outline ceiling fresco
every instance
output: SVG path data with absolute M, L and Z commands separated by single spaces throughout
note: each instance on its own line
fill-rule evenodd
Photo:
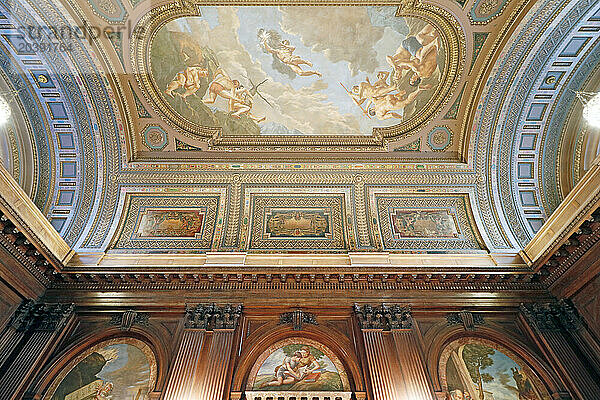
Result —
M 1 143 L 3 162 L 69 244 L 79 253 L 197 253 L 225 251 L 272 253 L 293 251 L 333 253 L 363 251 L 467 253 L 515 253 L 524 247 L 573 185 L 561 185 L 559 162 L 565 155 L 568 120 L 577 107 L 573 91 L 589 86 L 600 58 L 600 6 L 592 0 L 489 0 L 448 1 L 443 6 L 420 0 L 405 0 L 394 6 L 360 2 L 339 6 L 323 1 L 305 7 L 282 2 L 264 3 L 122 0 L 58 2 L 51 0 L 13 2 L 0 0 L 0 67 L 5 87 L 15 94 L 16 116 L 2 131 L 10 132 Z
M 171 110 L 167 115 L 176 121 L 180 117 L 204 130 L 230 136 L 289 135 L 324 135 L 333 136 L 372 135 L 375 129 L 389 130 L 427 110 L 445 76 L 445 46 L 438 30 L 424 20 L 396 16 L 397 6 L 346 7 L 250 7 L 200 7 L 198 17 L 180 17 L 160 27 L 149 44 L 150 73 L 153 86 L 160 89 Z
M 398 6 L 292 6 L 180 6 L 172 4 L 146 14 L 138 21 L 129 52 L 140 89 L 153 111 L 163 116 L 172 128 L 188 138 L 176 140 L 190 145 L 215 151 L 236 148 L 262 147 L 263 151 L 281 147 L 282 143 L 302 149 L 345 149 L 368 148 L 382 150 L 399 138 L 413 136 L 416 127 L 434 116 L 456 84 L 463 62 L 464 38 L 454 18 L 449 15 L 415 7 L 401 11 Z

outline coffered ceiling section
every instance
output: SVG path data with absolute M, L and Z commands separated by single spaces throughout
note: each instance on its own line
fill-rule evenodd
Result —
M 393 5 L 355 0 L 343 3 L 323 0 L 308 2 L 253 1 L 49 0 L 0 1 L 0 82 L 19 107 L 0 146 L 3 162 L 67 242 L 80 253 L 206 253 L 214 251 L 336 253 L 362 251 L 457 253 L 514 253 L 523 248 L 567 193 L 560 188 L 559 159 L 569 159 L 578 137 L 563 128 L 575 109 L 573 91 L 589 85 L 599 60 L 600 6 L 591 0 L 452 0 L 444 1 L 402 0 Z

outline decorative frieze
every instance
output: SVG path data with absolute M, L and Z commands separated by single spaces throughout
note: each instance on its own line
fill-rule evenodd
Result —
M 409 306 L 393 305 L 389 305 L 383 304 L 379 306 L 363 305 L 361 306 L 355 303 L 354 310 L 356 315 L 361 329 L 380 329 L 384 330 L 407 329 L 412 329 L 412 318 L 410 308 Z
M 186 306 L 186 316 L 185 327 L 189 329 L 202 329 L 206 330 L 221 329 L 235 329 L 238 321 L 241 316 L 243 307 L 241 304 L 237 305 L 230 305 L 218 306 L 214 304 L 198 304 L 193 306 Z
M 310 271 L 300 271 L 292 275 L 288 272 L 282 273 L 280 267 L 269 270 L 255 271 L 252 266 L 234 267 L 220 265 L 218 269 L 198 271 L 192 269 L 176 273 L 152 272 L 148 270 L 125 273 L 99 273 L 85 272 L 56 274 L 52 289 L 59 290 L 90 290 L 94 291 L 113 290 L 249 290 L 259 289 L 264 290 L 278 289 L 295 290 L 367 290 L 389 291 L 408 290 L 471 290 L 475 287 L 486 287 L 489 291 L 545 290 L 544 283 L 532 281 L 534 274 L 514 270 L 503 273 L 492 273 L 485 271 L 475 273 L 467 268 L 462 268 L 462 272 L 438 270 L 427 270 L 420 273 L 401 273 L 383 270 L 379 273 L 365 272 L 363 267 L 354 267 L 355 273 L 340 273 L 338 268 L 315 268 Z
M 561 301 L 550 303 L 535 303 L 521 304 L 521 311 L 526 316 L 529 321 L 534 323 L 541 331 L 558 331 L 562 329 L 567 330 L 578 330 L 581 326 L 581 320 L 574 306 L 568 300 L 559 300 Z
M 283 313 L 280 316 L 280 324 L 293 324 L 293 331 L 300 331 L 303 329 L 303 325 L 306 324 L 318 325 L 315 315 L 311 313 L 305 312 L 301 310 L 295 310 L 295 311 Z
M 464 310 L 459 312 L 446 314 L 447 322 L 449 326 L 462 324 L 466 331 L 474 331 L 477 325 L 481 325 L 484 324 L 484 320 L 483 316 L 479 313 L 474 313 Z
M 61 328 L 72 313 L 74 309 L 74 304 L 59 304 L 37 303 L 31 300 L 26 300 L 20 305 L 14 313 L 11 319 L 10 324 L 14 329 L 20 332 L 24 332 L 32 329 L 42 331 L 53 331 Z
M 109 323 L 111 325 L 115 326 L 119 326 L 119 329 L 123 331 L 129 331 L 133 325 L 148 326 L 149 322 L 148 323 L 149 317 L 146 313 L 139 313 L 134 310 L 128 310 L 120 314 L 113 315 Z

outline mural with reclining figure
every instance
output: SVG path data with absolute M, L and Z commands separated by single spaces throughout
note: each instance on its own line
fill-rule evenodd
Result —
M 371 135 L 374 128 L 394 126 L 416 114 L 429 102 L 441 82 L 445 64 L 445 49 L 439 32 L 432 24 L 418 18 L 396 16 L 397 7 L 389 6 L 312 7 L 304 6 L 276 6 L 200 7 L 199 15 L 176 18 L 159 28 L 150 46 L 151 75 L 158 90 L 176 114 L 202 127 L 221 128 L 224 135 Z
M 309 339 L 289 338 L 276 344 L 265 351 L 258 359 L 251 371 L 247 389 L 254 391 L 296 391 L 301 392 L 314 391 L 325 392 L 348 391 L 349 386 L 347 376 L 341 362 L 324 346 Z

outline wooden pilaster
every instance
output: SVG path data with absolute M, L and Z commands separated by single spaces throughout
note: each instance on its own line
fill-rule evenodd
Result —
M 580 399 L 600 399 L 600 377 L 594 367 L 594 363 L 590 356 L 582 353 L 578 341 L 573 341 L 573 335 L 578 335 L 577 330 L 581 328 L 574 309 L 563 302 L 542 304 L 529 304 L 521 306 L 521 319 L 526 325 L 530 334 L 553 367 L 563 379 L 565 384 L 573 396 Z
M 363 335 L 368 365 L 368 372 L 371 379 L 372 389 L 374 400 L 384 399 L 395 400 L 401 400 L 400 393 L 400 383 L 397 378 L 399 373 L 398 369 L 394 367 L 396 363 L 392 357 L 392 353 L 386 344 L 383 331 L 381 330 L 365 329 Z
M 413 400 L 430 400 L 435 399 L 432 386 L 426 371 L 421 350 L 413 327 L 412 329 L 396 330 L 392 330 L 392 335 L 395 345 L 396 353 L 402 372 L 404 393 L 403 398 Z
M 233 306 L 229 305 L 221 306 L 200 304 L 195 306 L 186 308 L 185 327 L 182 337 L 167 383 L 162 400 L 221 400 L 226 398 L 226 389 L 229 365 L 237 322 L 241 314 L 241 306 Z
M 0 367 L 0 398 L 9 400 L 16 399 L 22 399 L 26 390 L 37 370 L 41 367 L 62 336 L 68 321 L 72 320 L 73 304 L 52 304 L 26 302 L 15 312 L 10 325 L 4 332 L 1 352 L 2 360 Z

